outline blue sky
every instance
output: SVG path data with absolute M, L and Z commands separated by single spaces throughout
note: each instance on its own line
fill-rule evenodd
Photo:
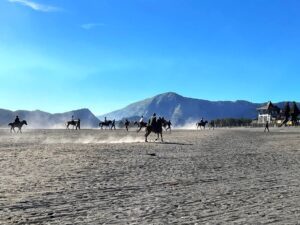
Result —
M 212 100 L 233 100 L 242 99 L 256 102 L 292 100 L 300 101 L 300 70 L 299 66 L 300 52 L 300 1 L 294 0 L 104 0 L 0 0 L 0 108 L 33 110 L 39 109 L 51 112 L 61 112 L 84 107 L 89 108 L 97 115 L 118 109 L 130 103 L 161 93 L 171 91 L 190 97 Z

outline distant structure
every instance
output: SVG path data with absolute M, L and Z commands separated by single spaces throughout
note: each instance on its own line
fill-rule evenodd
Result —
M 266 122 L 271 123 L 271 122 L 276 120 L 280 114 L 280 108 L 276 106 L 270 101 L 267 104 L 261 107 L 257 108 L 258 114 L 258 124 L 265 124 Z

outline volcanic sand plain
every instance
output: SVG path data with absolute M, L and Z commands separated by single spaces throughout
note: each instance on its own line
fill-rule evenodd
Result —
M 164 132 L 164 143 L 154 141 L 157 136 L 150 134 L 149 143 L 144 143 L 144 132 L 138 133 L 133 130 L 129 132 L 122 130 L 111 131 L 107 130 L 34 130 L 24 129 L 23 134 L 12 134 L 6 129 L 0 129 L 0 224 L 300 224 L 300 129 L 292 128 L 273 128 L 270 133 L 264 133 L 262 129 L 253 128 L 201 130 L 177 130 L 170 133 Z

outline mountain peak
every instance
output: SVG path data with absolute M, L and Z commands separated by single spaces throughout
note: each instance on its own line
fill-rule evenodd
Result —
M 163 101 L 161 100 L 168 101 L 178 101 L 182 99 L 184 99 L 184 97 L 174 92 L 165 92 L 167 93 L 163 93 L 155 96 L 153 98 L 154 101 Z
M 159 97 L 157 96 L 164 97 L 184 97 L 174 92 L 166 92 L 161 94 L 160 94 L 154 97 Z

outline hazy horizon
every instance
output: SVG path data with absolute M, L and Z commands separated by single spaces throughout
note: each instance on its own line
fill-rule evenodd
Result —
M 169 0 L 117 0 L 107 1 L 90 0 L 86 1 L 54 0 L 0 0 L 0 108 L 12 110 L 40 110 L 52 113 L 57 113 L 88 107 L 96 116 L 122 108 L 130 104 L 163 93 L 171 91 L 187 97 L 216 101 L 229 101 L 244 100 L 257 103 L 270 101 L 279 102 L 288 100 L 300 102 L 299 84 L 300 32 L 300 16 L 298 12 L 300 2 L 295 0 L 240 1 L 236 0 L 225 1 Z

